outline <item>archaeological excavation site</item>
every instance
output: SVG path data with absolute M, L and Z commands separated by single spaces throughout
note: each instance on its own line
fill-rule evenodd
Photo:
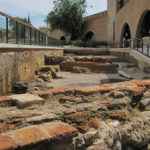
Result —
M 150 150 L 150 0 L 47 0 L 0 0 L 0 150 Z M 7 15 L 9 13 L 14 16 Z
M 55 55 L 49 55 L 54 53 L 48 55 L 44 52 L 43 65 L 36 70 L 33 61 L 34 56 L 38 57 L 38 52 L 42 57 L 43 52 L 39 50 L 30 52 L 29 50 L 24 52 L 20 57 L 18 56 L 18 61 L 23 66 L 28 63 L 31 68 L 30 72 L 27 67 L 21 72 L 15 74 L 18 78 L 30 79 L 31 73 L 34 78 L 28 82 L 16 82 L 12 86 L 12 91 L 8 94 L 0 97 L 0 150 L 149 150 L 150 134 L 150 80 L 149 67 L 142 69 L 139 66 L 141 61 L 135 59 L 135 54 L 129 49 L 122 50 L 116 49 L 105 49 L 77 48 L 68 49 L 57 49 Z M 3 53 L 2 56 L 10 59 L 8 63 L 16 65 L 8 53 Z M 24 61 L 19 59 L 24 55 Z M 16 54 L 20 52 L 12 52 Z

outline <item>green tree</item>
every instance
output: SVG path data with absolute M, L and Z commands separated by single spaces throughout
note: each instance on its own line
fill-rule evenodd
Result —
M 50 25 L 52 30 L 59 29 L 63 31 L 67 34 L 70 34 L 71 38 L 71 40 L 74 40 L 78 38 L 83 34 L 85 27 L 84 15 L 86 7 L 86 0 L 55 0 L 54 3 L 54 7 L 53 11 L 50 12 L 47 17 L 47 21 Z

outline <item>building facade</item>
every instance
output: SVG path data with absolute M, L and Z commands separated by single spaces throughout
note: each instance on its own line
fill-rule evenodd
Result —
M 87 21 L 88 27 L 86 32 L 90 31 L 94 33 L 95 41 L 106 41 L 111 44 L 116 44 L 114 45 L 122 46 L 124 40 L 128 40 L 137 38 L 141 38 L 145 37 L 150 36 L 150 0 L 107 0 L 108 6 L 108 7 L 107 11 L 90 16 L 87 17 Z

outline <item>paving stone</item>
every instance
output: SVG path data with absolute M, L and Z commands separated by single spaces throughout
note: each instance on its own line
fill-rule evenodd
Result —
M 26 107 L 36 104 L 43 104 L 44 103 L 44 99 L 43 99 L 40 97 L 35 95 L 29 94 L 17 94 L 19 95 L 14 95 L 10 96 L 12 99 L 16 104 L 19 108 L 22 108 Z

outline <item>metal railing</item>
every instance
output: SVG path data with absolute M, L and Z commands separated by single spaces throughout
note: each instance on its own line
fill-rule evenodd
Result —
M 41 31 L 34 27 L 30 24 L 19 20 L 19 19 L 14 18 L 2 12 L 0 12 L 0 43 L 4 43 L 19 44 L 36 45 L 41 45 L 46 46 L 48 44 L 48 40 L 49 38 L 46 33 L 41 32 Z
M 133 48 L 135 50 L 146 56 L 150 57 L 150 36 L 147 41 L 143 39 L 135 38 L 136 39 L 131 39 L 123 41 L 123 46 L 124 48 L 127 47 Z
M 137 39 L 137 38 L 133 40 L 133 48 L 144 55 L 150 57 L 150 41 L 147 41 L 147 42 L 143 39 Z

